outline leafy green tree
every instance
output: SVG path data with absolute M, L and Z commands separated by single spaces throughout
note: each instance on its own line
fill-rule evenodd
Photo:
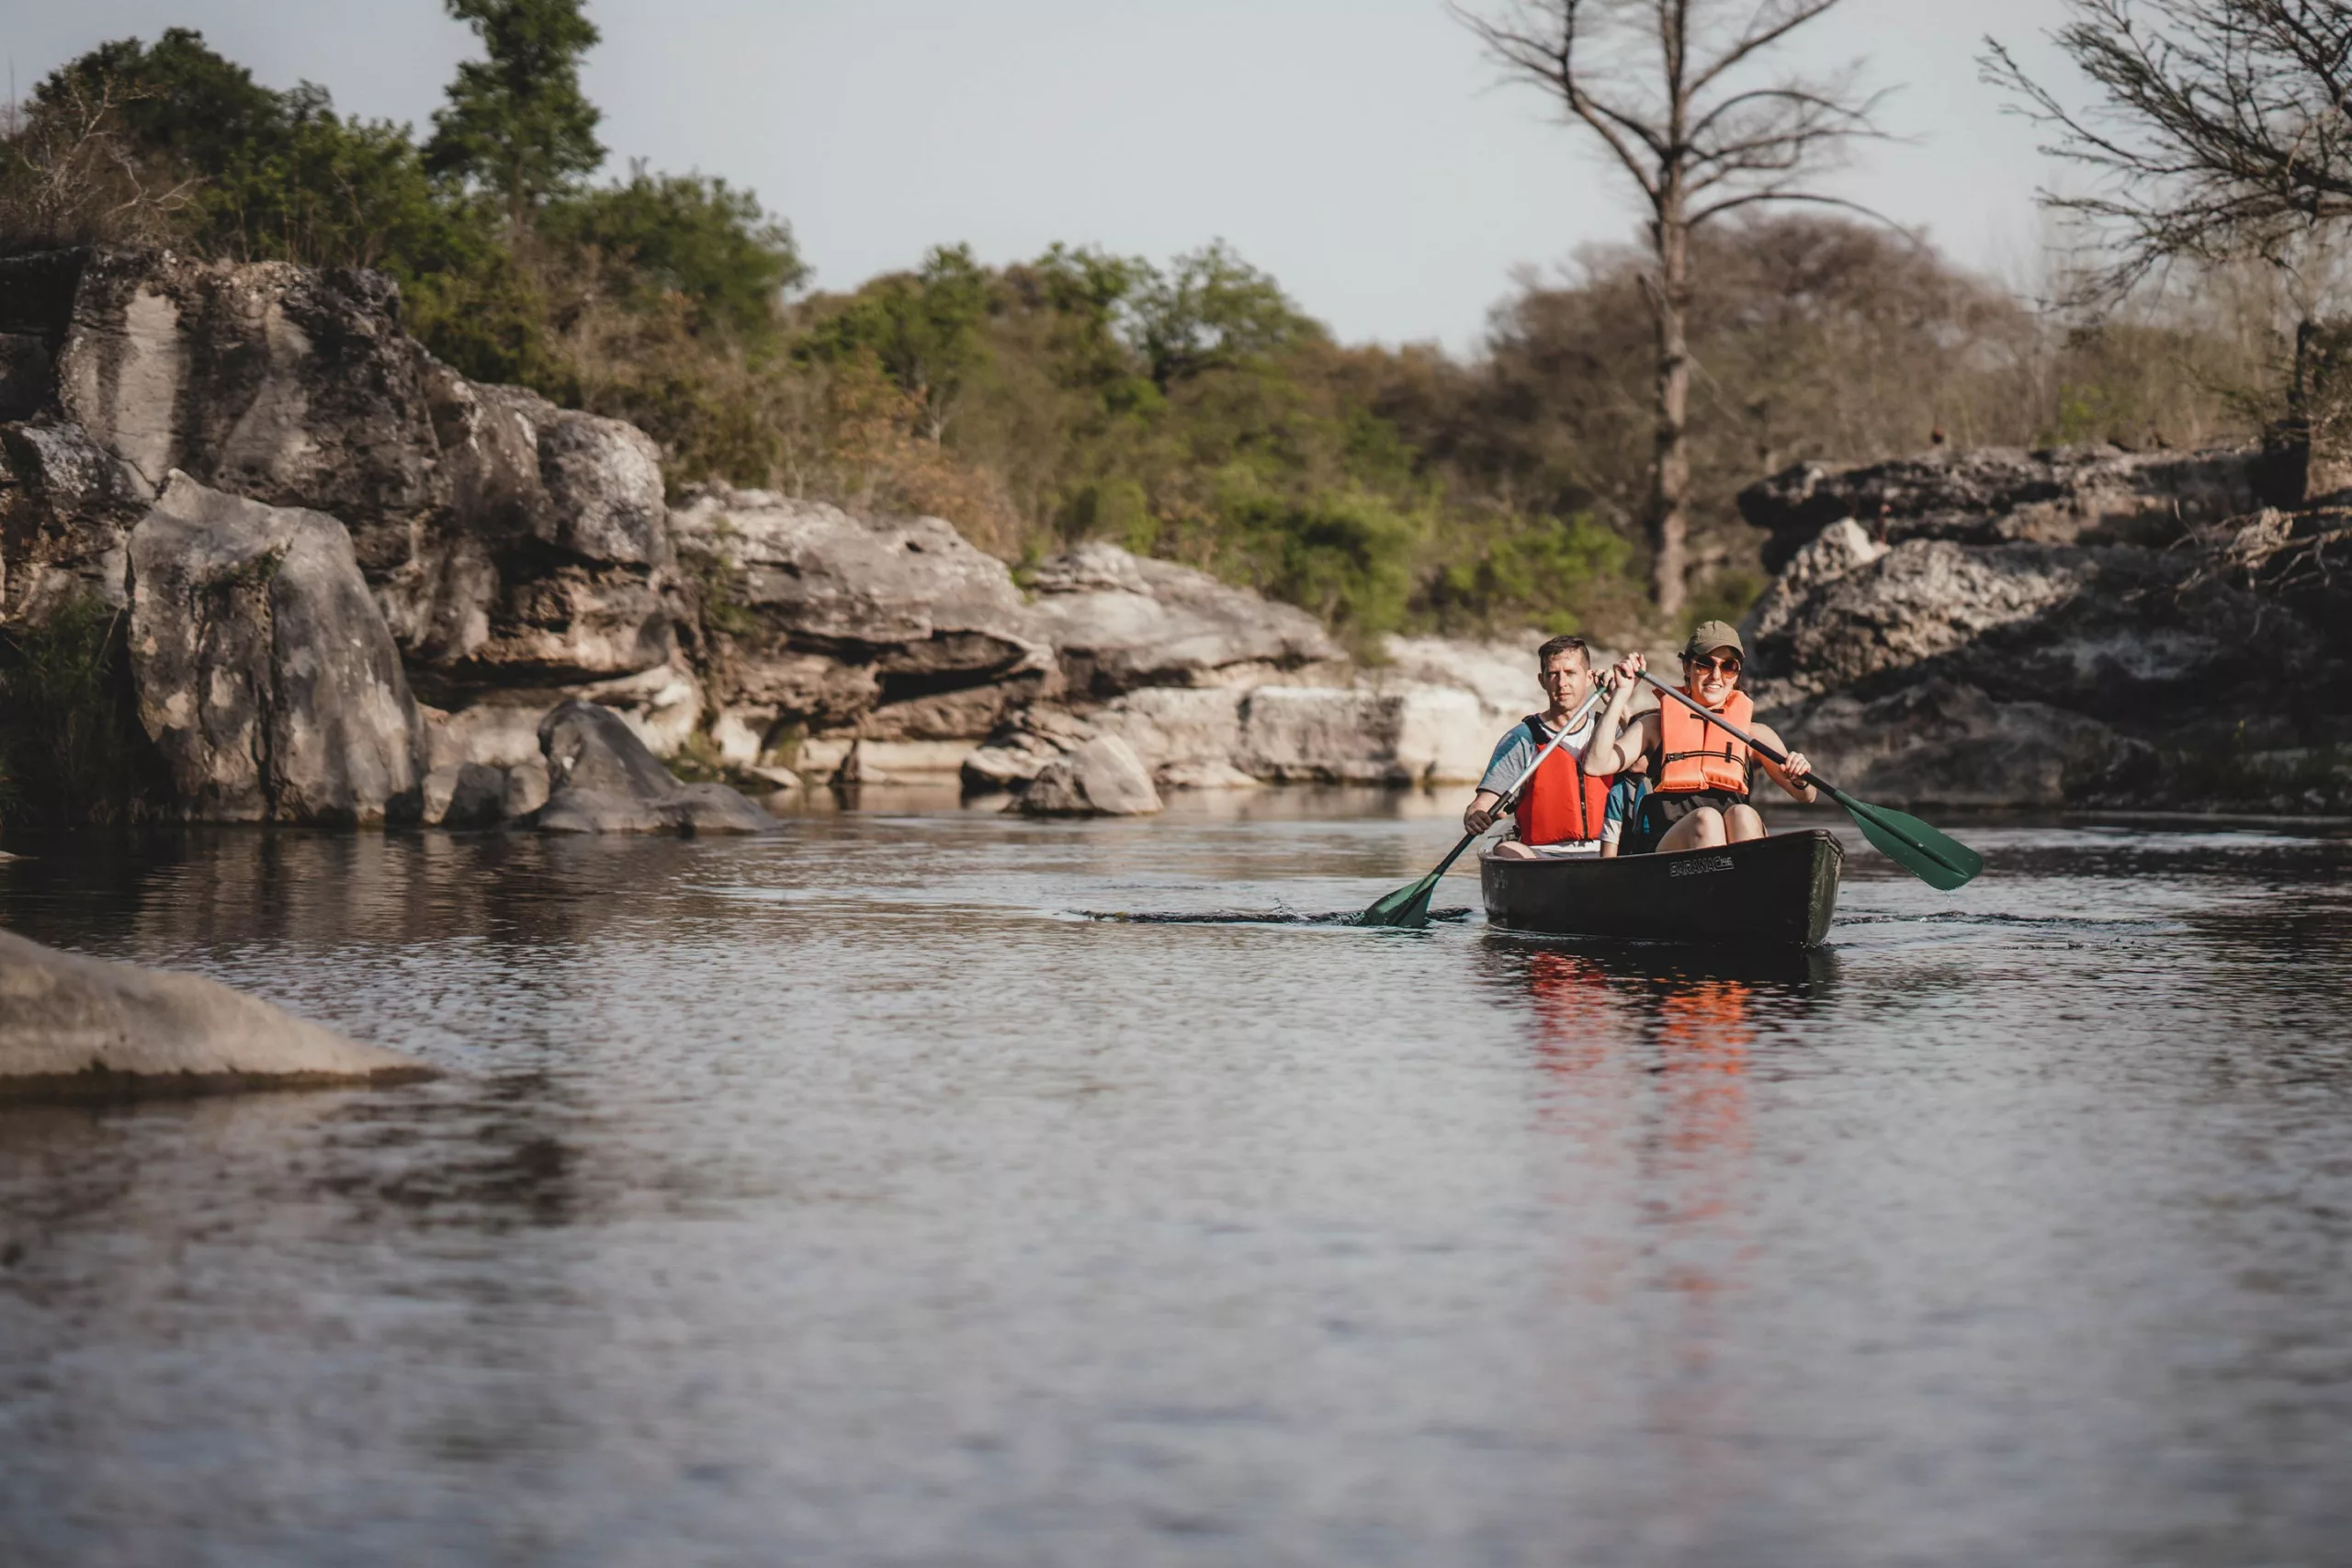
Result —
M 283 137 L 289 114 L 283 96 L 254 83 L 250 72 L 213 51 L 196 29 L 168 28 L 152 47 L 134 38 L 107 42 L 53 72 L 34 88 L 33 113 L 64 112 L 74 104 L 111 98 L 122 132 L 148 157 L 174 159 L 202 174 L 211 175 Z
M 579 61 L 601 36 L 582 12 L 582 0 L 444 0 L 450 16 L 469 24 L 483 41 L 488 59 L 461 63 L 423 154 L 429 172 L 495 196 L 516 236 L 527 232 L 537 209 L 552 196 L 569 191 L 602 163 L 605 151 L 594 134 L 602 114 L 585 96 L 579 81 Z
M 1325 336 L 1319 325 L 1299 312 L 1272 276 L 1250 266 L 1219 240 L 1200 251 L 1177 258 L 1165 275 L 1147 268 L 1129 299 L 1134 342 L 1146 359 L 1150 378 L 1164 391 L 1174 382 L 1209 370 L 1274 354 L 1302 342 Z
M 764 341 L 773 334 L 781 297 L 808 276 L 787 224 L 765 211 L 753 193 L 729 186 L 724 179 L 701 175 L 652 175 L 639 162 L 627 181 L 583 193 L 548 208 L 542 223 L 548 235 L 621 265 L 637 290 L 691 300 L 696 331 L 721 330 L 741 341 Z
M 933 247 L 918 272 L 886 276 L 865 286 L 847 307 L 827 320 L 814 335 L 811 349 L 817 357 L 834 361 L 869 352 L 899 388 L 919 404 L 922 433 L 936 446 L 944 437 L 967 378 L 987 359 L 989 345 L 981 329 L 991 313 L 993 277 L 977 263 L 967 244 Z

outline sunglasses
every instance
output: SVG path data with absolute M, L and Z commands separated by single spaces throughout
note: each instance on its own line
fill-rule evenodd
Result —
M 1690 667 L 1695 671 L 1705 672 L 1717 672 L 1726 675 L 1736 675 L 1743 666 L 1739 659 L 1718 659 L 1711 657 L 1689 660 Z

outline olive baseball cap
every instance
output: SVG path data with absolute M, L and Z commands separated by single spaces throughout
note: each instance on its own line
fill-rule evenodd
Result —
M 1693 630 L 1684 647 L 1681 657 L 1686 660 L 1702 658 L 1718 648 L 1728 648 L 1745 660 L 1746 650 L 1738 631 L 1730 624 L 1718 620 L 1711 620 L 1701 624 Z

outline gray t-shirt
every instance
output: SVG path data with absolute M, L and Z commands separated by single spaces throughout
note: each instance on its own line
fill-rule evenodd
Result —
M 1477 788 L 1498 795 L 1506 795 L 1542 749 L 1523 721 L 1514 726 L 1498 743 Z M 1578 761 L 1594 739 L 1598 716 L 1589 716 L 1563 740 L 1559 750 Z

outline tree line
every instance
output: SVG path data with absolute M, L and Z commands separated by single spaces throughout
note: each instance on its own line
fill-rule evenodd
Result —
M 1018 567 L 1085 537 L 1188 561 L 1310 608 L 1363 646 L 1388 629 L 1589 628 L 1623 637 L 1740 611 L 1760 588 L 1754 539 L 1731 503 L 1739 488 L 1797 459 L 1868 460 L 1931 443 L 2192 445 L 2251 433 L 2282 385 L 2274 282 L 2211 257 L 2202 289 L 2041 311 L 1892 226 L 1800 197 L 1792 178 L 1815 151 L 1868 129 L 1842 81 L 1724 87 L 1705 62 L 1767 51 L 1790 28 L 1691 50 L 1648 141 L 1586 76 L 1594 4 L 1555 0 L 1485 27 L 1489 47 L 1618 133 L 1653 214 L 1640 240 L 1520 281 L 1476 355 L 1340 343 L 1273 279 L 1220 241 L 1161 260 L 1067 245 L 1000 266 L 946 243 L 909 268 L 836 291 L 814 291 L 788 224 L 749 191 L 699 173 L 594 177 L 607 157 L 577 69 L 597 35 L 579 0 L 446 0 L 480 38 L 428 130 L 340 115 L 325 87 L 267 88 L 187 29 L 102 44 L 46 77 L 0 130 L 0 247 L 164 243 L 222 257 L 379 267 L 401 282 L 408 327 L 460 371 L 638 423 L 662 444 L 673 486 L 718 479 L 860 505 L 934 512 Z M 1717 114 L 1706 92 L 1762 94 Z

